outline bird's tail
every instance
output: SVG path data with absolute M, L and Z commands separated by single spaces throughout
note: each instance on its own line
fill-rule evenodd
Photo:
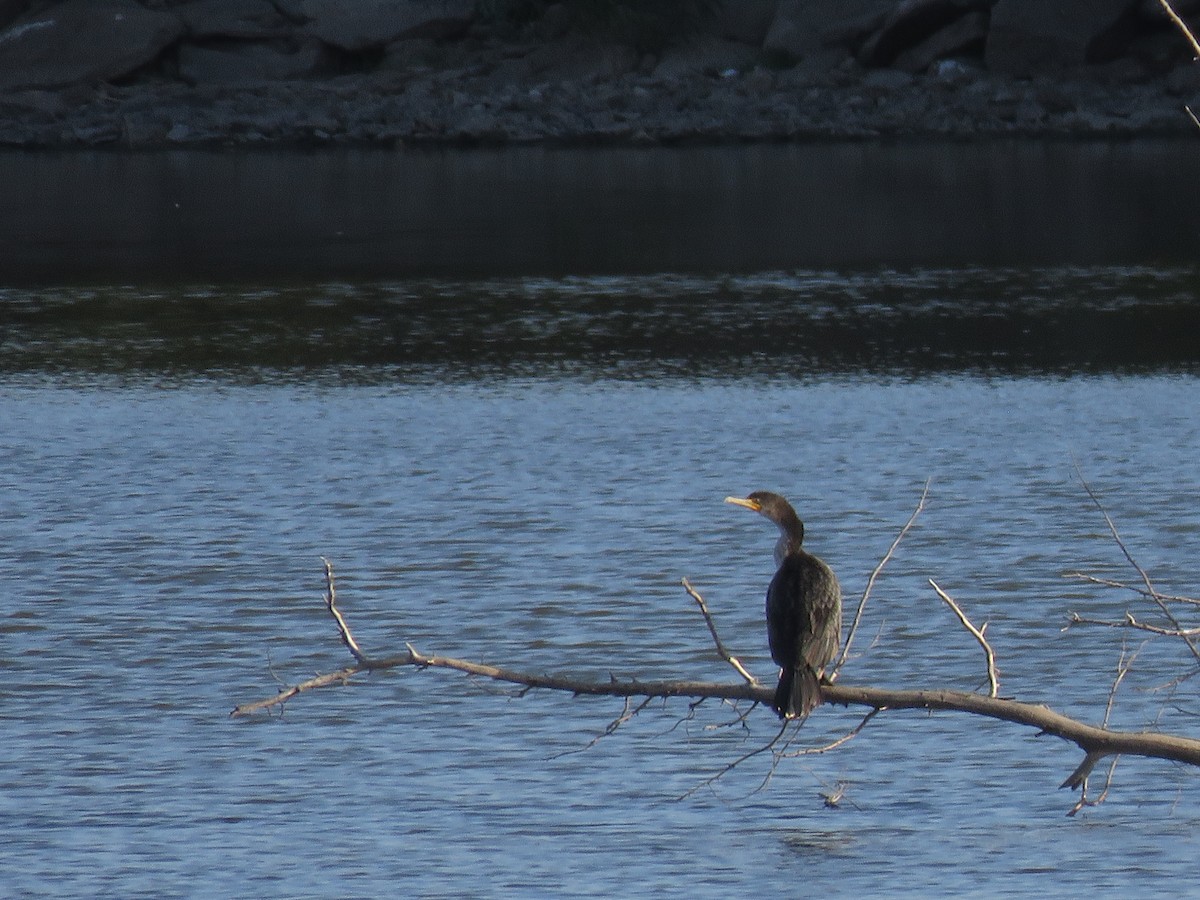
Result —
M 822 693 L 817 675 L 810 666 L 803 664 L 796 668 L 787 667 L 782 670 L 774 698 L 774 707 L 782 719 L 803 719 L 822 702 Z

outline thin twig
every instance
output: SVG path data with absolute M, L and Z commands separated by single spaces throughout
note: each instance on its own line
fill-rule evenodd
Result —
M 1109 767 L 1104 787 L 1099 796 L 1093 799 L 1087 798 L 1087 786 L 1088 778 L 1084 778 L 1081 785 L 1081 794 L 1079 799 L 1073 807 L 1066 813 L 1067 817 L 1073 817 L 1081 810 L 1086 807 L 1097 806 L 1105 801 L 1112 785 L 1115 769 L 1121 756 L 1114 756 Z
M 711 786 L 731 771 L 746 761 L 765 752 L 771 751 L 786 731 L 789 722 L 784 721 L 775 735 L 768 743 L 746 753 L 727 764 L 718 772 L 695 785 L 676 799 L 681 800 L 687 799 L 702 789 Z M 766 787 L 774 773 L 778 760 L 774 760 L 770 770 L 760 785 L 751 793 L 756 793 Z
M 326 557 L 322 556 L 326 578 L 326 593 L 325 597 L 327 609 L 337 622 L 342 641 L 360 665 L 368 665 L 368 658 L 359 647 L 341 613 L 336 606 L 335 584 L 332 564 Z
M 1139 621 L 1130 613 L 1126 612 L 1124 620 L 1118 621 L 1094 619 L 1082 616 L 1072 610 L 1069 614 L 1068 624 L 1061 630 L 1065 631 L 1075 624 L 1082 624 L 1113 628 L 1126 628 L 1144 631 L 1155 635 L 1180 638 L 1200 636 L 1200 627 L 1180 630 L 1147 624 Z
M 1078 571 L 1065 573 L 1063 577 L 1083 580 L 1093 584 L 1125 590 L 1151 599 L 1156 596 L 1163 601 L 1187 604 L 1200 606 L 1200 599 L 1178 595 L 1167 595 L 1157 591 L 1148 591 L 1144 587 L 1140 587 L 1116 580 L 1103 578 Z
M 1117 673 L 1111 686 L 1101 727 L 1106 729 L 1108 726 L 1117 691 L 1120 685 L 1130 670 L 1142 647 L 1127 656 L 1126 646 L 1122 646 L 1121 655 L 1118 662 Z
M 1170 623 L 1181 639 L 1186 645 L 1198 664 L 1200 664 L 1200 651 L 1184 627 L 1170 610 L 1160 594 L 1155 589 L 1147 573 L 1134 558 L 1122 539 L 1114 523 L 1092 488 L 1083 477 L 1077 464 L 1076 473 L 1084 489 L 1105 520 L 1112 536 L 1125 558 L 1138 574 L 1142 580 L 1148 595 Z
M 835 681 L 840 670 L 848 659 L 851 645 L 855 637 L 874 584 L 885 566 L 890 560 L 901 542 L 913 525 L 925 506 L 931 483 L 930 478 L 925 484 L 917 506 L 869 577 L 868 581 L 858 605 L 856 613 L 837 661 L 828 677 L 830 682 Z
M 583 752 L 592 748 L 604 738 L 613 734 L 623 725 L 635 717 L 656 698 L 648 697 L 634 708 L 631 697 L 625 697 L 622 713 L 611 721 L 602 732 L 598 734 L 584 746 L 566 750 L 548 757 L 551 761 L 569 755 Z
M 1123 645 L 1117 668 L 1117 673 L 1111 686 L 1101 727 L 1107 729 L 1119 686 L 1129 672 L 1142 647 L 1128 655 L 1127 650 Z M 1115 755 L 1109 767 L 1104 787 L 1099 796 L 1090 800 L 1087 795 L 1088 776 L 1084 775 L 1079 785 L 1081 789 L 1079 800 L 1066 815 L 1073 818 L 1082 808 L 1089 806 L 1097 806 L 1104 802 L 1111 788 L 1116 767 L 1121 755 Z
M 823 746 L 806 748 L 784 754 L 790 757 L 794 757 L 823 754 L 839 748 L 857 736 L 876 715 L 883 711 L 883 707 L 870 710 L 861 721 L 851 730 L 835 740 Z
M 692 587 L 687 578 L 682 578 L 682 584 L 689 595 L 698 605 L 714 642 L 717 651 L 721 658 L 728 663 L 751 685 L 758 685 L 760 681 L 748 672 L 740 661 L 730 653 L 723 643 L 716 629 L 715 624 L 706 603 L 698 592 Z
M 1172 6 L 1169 0 L 1158 0 L 1161 5 L 1170 19 L 1188 40 L 1192 47 L 1194 59 L 1200 59 L 1200 43 L 1184 21 L 1178 14 Z
M 735 718 L 727 722 L 715 723 L 711 723 L 704 726 L 704 731 L 716 731 L 741 725 L 743 729 L 748 729 L 748 719 L 754 708 L 754 706 L 744 709 L 739 709 L 736 703 L 729 701 L 722 701 L 723 705 L 730 705 L 737 714 Z M 693 708 L 699 703 L 704 701 L 698 701 L 690 706 Z
M 987 622 L 980 628 L 976 628 L 969 620 L 955 601 L 930 577 L 929 583 L 938 595 L 952 610 L 966 629 L 973 635 L 985 652 L 987 664 L 987 671 L 990 688 L 988 696 L 994 698 L 998 695 L 998 682 L 994 652 L 985 636 Z

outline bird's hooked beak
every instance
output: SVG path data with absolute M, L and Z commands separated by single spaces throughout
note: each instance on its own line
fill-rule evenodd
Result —
M 752 499 L 730 496 L 725 498 L 725 502 L 737 505 L 751 510 L 755 512 L 761 512 L 762 508 L 761 504 L 757 501 Z

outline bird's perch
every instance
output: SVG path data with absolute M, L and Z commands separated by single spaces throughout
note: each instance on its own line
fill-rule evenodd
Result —
M 1111 755 L 1137 755 L 1200 766 L 1200 740 L 1152 732 L 1124 732 L 1088 725 L 1045 706 L 961 691 L 933 689 L 910 690 L 848 685 L 840 682 L 822 686 L 825 703 L 849 706 L 863 706 L 875 711 L 893 711 L 909 709 L 948 711 L 978 715 L 1033 728 L 1076 744 L 1085 754 L 1084 762 L 1063 782 L 1063 787 L 1080 788 L 1098 761 Z M 279 707 L 303 691 L 347 682 L 357 675 L 404 667 L 450 670 L 532 689 L 557 690 L 580 696 L 711 699 L 769 704 L 775 689 L 751 681 L 745 671 L 741 682 L 616 679 L 597 681 L 570 676 L 521 672 L 495 665 L 419 652 L 410 645 L 403 654 L 372 658 L 360 650 L 332 595 L 333 569 L 326 563 L 326 606 L 336 623 L 342 641 L 357 659 L 354 665 L 290 686 L 271 697 L 237 706 L 230 715 L 238 717 Z
M 828 752 L 847 743 L 883 712 L 909 709 L 966 713 L 1029 727 L 1075 744 L 1085 756 L 1061 786 L 1082 789 L 1071 815 L 1106 798 L 1117 757 L 1126 754 L 1200 766 L 1200 740 L 1157 732 L 1121 732 L 1107 728 L 1117 689 L 1136 656 L 1123 653 L 1101 725 L 1090 725 L 1045 706 L 999 697 L 995 654 L 985 635 L 986 625 L 976 628 L 959 605 L 931 579 L 931 585 L 985 652 L 989 694 L 937 689 L 895 689 L 827 682 L 820 688 L 825 703 L 868 708 L 860 724 L 829 744 L 787 753 L 793 755 Z M 604 731 L 607 735 L 641 711 L 652 699 L 677 697 L 699 702 L 708 699 L 770 705 L 776 689 L 761 684 L 723 644 L 705 601 L 685 579 L 682 584 L 701 611 L 719 656 L 741 676 L 738 682 L 618 679 L 599 681 L 574 676 L 522 672 L 486 663 L 423 653 L 408 645 L 403 653 L 374 657 L 361 649 L 337 605 L 332 565 L 325 559 L 325 606 L 335 623 L 341 641 L 354 659 L 353 665 L 289 686 L 271 697 L 237 706 L 230 715 L 237 717 L 280 709 L 298 693 L 347 682 L 359 675 L 405 667 L 449 670 L 519 686 L 522 694 L 533 689 L 562 691 L 578 695 L 624 698 L 626 710 Z M 1132 556 L 1086 481 L 1083 485 L 1108 522 L 1115 541 L 1142 580 L 1136 585 L 1092 579 L 1148 598 L 1167 615 L 1171 629 L 1143 625 L 1127 613 L 1127 621 L 1092 623 L 1119 627 L 1137 627 L 1150 633 L 1180 639 L 1196 655 L 1196 629 L 1186 628 L 1167 608 L 1169 604 L 1200 608 L 1200 600 L 1159 594 Z M 841 656 L 831 675 L 838 675 L 877 576 L 926 504 L 928 484 L 919 505 L 869 579 Z M 1106 786 L 1096 799 L 1087 798 L 1087 780 L 1096 765 L 1105 758 L 1112 758 Z M 774 749 L 790 725 L 786 722 L 769 743 L 728 764 L 705 785 L 754 755 L 771 750 L 777 761 L 782 754 Z M 1087 624 L 1091 621 L 1074 615 L 1070 624 Z M 738 715 L 743 719 L 753 711 L 753 705 Z M 641 704 L 631 704 L 632 698 L 642 698 Z

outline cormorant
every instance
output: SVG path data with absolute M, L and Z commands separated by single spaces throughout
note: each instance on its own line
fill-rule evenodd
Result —
M 727 497 L 726 501 L 760 513 L 778 526 L 780 534 L 774 553 L 778 568 L 768 587 L 766 602 L 768 638 L 772 659 L 782 669 L 773 704 L 782 719 L 803 719 L 822 702 L 820 684 L 826 666 L 835 656 L 840 646 L 842 611 L 841 589 L 833 571 L 821 560 L 803 550 L 804 526 L 792 507 L 783 497 L 770 492 L 756 491 L 745 498 Z

